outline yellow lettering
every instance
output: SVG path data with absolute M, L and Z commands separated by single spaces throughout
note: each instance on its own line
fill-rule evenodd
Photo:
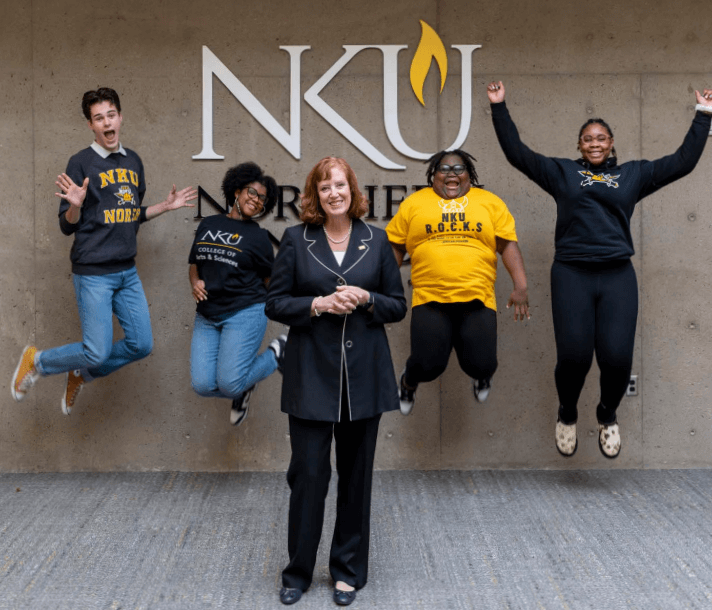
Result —
M 135 210 L 134 208 L 134 214 L 133 221 L 138 221 L 140 216 L 140 208 L 136 208 Z
M 115 210 L 104 210 L 105 222 L 105 224 L 115 223 Z
M 137 187 L 139 186 L 138 177 L 137 173 L 132 170 L 129 170 L 130 180 L 133 185 Z
M 115 183 L 114 174 L 114 170 L 109 170 L 108 172 L 104 172 L 100 173 L 101 183 L 100 188 L 105 188 L 109 183 L 113 184 Z
M 116 210 L 116 222 L 120 223 L 125 221 L 124 220 L 124 208 L 120 208 Z
M 116 168 L 117 177 L 117 181 L 121 183 L 127 183 L 129 182 L 128 175 L 128 170 L 124 168 L 118 168 L 117 170 Z

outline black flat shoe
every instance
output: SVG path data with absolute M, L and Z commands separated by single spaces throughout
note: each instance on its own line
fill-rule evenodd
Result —
M 344 606 L 350 605 L 354 601 L 356 597 L 356 590 L 348 591 L 343 591 L 335 588 L 333 593 L 333 597 L 334 601 L 337 605 Z
M 301 598 L 303 591 L 297 588 L 291 588 L 283 587 L 280 591 L 279 595 L 281 603 L 285 605 L 290 605 L 298 602 Z

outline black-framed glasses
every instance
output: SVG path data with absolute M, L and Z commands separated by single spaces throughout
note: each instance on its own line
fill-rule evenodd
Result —
M 247 187 L 247 189 L 248 195 L 254 198 L 258 199 L 263 206 L 266 200 L 266 195 L 264 194 L 259 194 L 255 189 L 251 187 Z
M 608 141 L 612 137 L 602 134 L 595 137 L 588 135 L 581 137 L 582 142 L 589 144 L 595 141 L 602 144 Z
M 437 166 L 436 171 L 441 174 L 448 174 L 451 172 L 458 176 L 462 174 L 467 169 L 465 165 L 460 164 L 449 166 L 451 165 L 442 164 Z

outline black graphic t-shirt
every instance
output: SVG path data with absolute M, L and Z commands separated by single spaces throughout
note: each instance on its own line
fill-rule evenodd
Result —
M 254 222 L 249 220 L 235 220 L 226 215 L 221 214 L 205 218 L 199 225 L 189 258 L 189 263 L 197 265 L 199 277 L 204 281 L 208 299 L 197 304 L 197 312 L 210 319 L 217 319 L 256 303 L 264 303 L 266 299 L 266 289 L 264 279 L 270 277 L 274 258 L 273 249 L 267 232 Z

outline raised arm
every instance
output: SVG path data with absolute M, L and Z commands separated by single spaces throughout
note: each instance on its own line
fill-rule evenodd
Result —
M 647 179 L 640 195 L 640 199 L 673 182 L 683 177 L 692 171 L 701 157 L 708 138 L 712 116 L 712 89 L 705 89 L 701 95 L 696 89 L 695 94 L 697 103 L 696 112 L 691 125 L 681 145 L 674 153 L 651 162 L 647 169 Z
M 505 104 L 505 88 L 502 81 L 490 83 L 487 88 L 488 97 L 491 103 L 492 119 L 498 141 L 508 161 L 517 169 L 552 195 L 559 184 L 560 170 L 553 160 L 532 150 L 524 144 Z
M 188 203 L 192 200 L 196 199 L 198 195 L 196 189 L 192 187 L 186 187 L 178 191 L 174 185 L 165 200 L 157 204 L 147 207 L 145 211 L 147 221 L 169 211 L 175 210 L 184 207 L 194 207 L 194 204 Z

